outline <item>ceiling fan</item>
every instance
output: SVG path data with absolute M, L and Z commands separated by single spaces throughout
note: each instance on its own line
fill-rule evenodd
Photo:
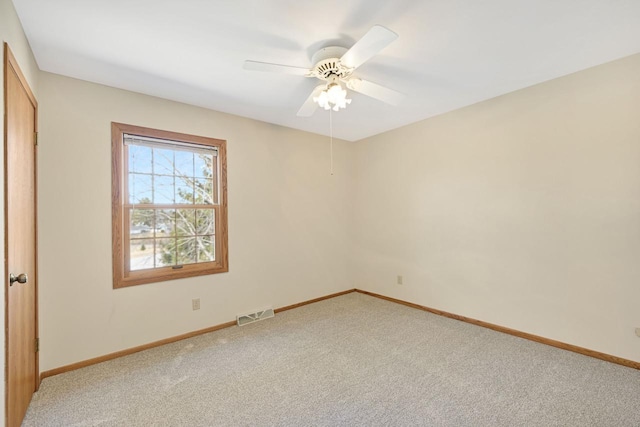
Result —
M 395 106 L 404 98 L 403 94 L 375 83 L 358 78 L 353 76 L 354 71 L 396 39 L 398 35 L 392 31 L 380 25 L 375 25 L 358 41 L 349 49 L 337 46 L 329 46 L 321 49 L 312 56 L 313 66 L 309 69 L 299 67 L 247 60 L 244 64 L 244 69 L 249 70 L 286 73 L 306 77 L 316 78 L 325 82 L 314 89 L 297 113 L 300 117 L 310 117 L 318 107 L 338 111 L 352 101 L 346 98 L 347 93 L 343 86 L 354 91 Z

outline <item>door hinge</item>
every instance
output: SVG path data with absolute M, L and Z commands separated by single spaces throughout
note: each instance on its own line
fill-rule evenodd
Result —
M 36 338 L 35 341 L 35 351 L 36 353 L 39 352 L 39 338 Z
M 37 147 L 38 145 L 38 132 L 34 132 L 34 142 Z

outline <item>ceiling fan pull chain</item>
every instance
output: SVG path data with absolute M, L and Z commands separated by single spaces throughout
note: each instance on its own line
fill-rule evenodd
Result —
M 333 141 L 332 120 L 332 111 L 330 108 L 329 112 L 330 118 L 330 175 L 334 175 L 333 168 Z

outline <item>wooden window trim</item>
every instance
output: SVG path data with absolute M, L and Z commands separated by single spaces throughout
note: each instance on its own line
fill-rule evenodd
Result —
M 120 123 L 112 122 L 112 241 L 113 263 L 113 287 L 118 288 L 218 273 L 228 272 L 228 231 L 227 186 L 226 141 L 222 140 L 148 128 Z M 125 207 L 128 202 L 124 199 L 127 193 L 124 187 L 124 171 L 128 170 L 124 156 L 124 134 L 130 134 L 217 147 L 219 170 L 213 181 L 217 184 L 218 204 L 211 207 L 215 212 L 215 245 L 216 261 L 196 264 L 183 265 L 181 268 L 165 267 L 127 272 L 128 258 L 125 248 L 129 243 L 128 222 L 128 211 Z M 176 204 L 171 207 L 181 207 Z

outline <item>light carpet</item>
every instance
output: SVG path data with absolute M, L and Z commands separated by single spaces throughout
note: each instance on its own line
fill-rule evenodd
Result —
M 357 293 L 352 293 L 277 314 L 275 318 L 241 327 L 228 328 L 45 379 L 33 399 L 23 426 L 579 426 L 640 426 L 640 371 L 576 354 Z

